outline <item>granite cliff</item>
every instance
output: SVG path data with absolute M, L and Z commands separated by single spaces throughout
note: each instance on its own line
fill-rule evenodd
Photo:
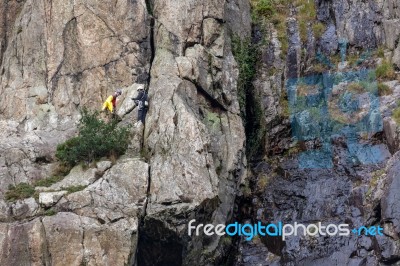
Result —
M 400 7 L 396 0 L 268 1 L 245 0 L 167 1 L 158 0 L 116 1 L 0 0 L 0 174 L 0 265 L 372 265 L 395 264 L 400 262 L 399 165 L 400 133 L 397 114 L 400 85 L 397 71 L 400 67 Z M 55 156 L 56 146 L 76 134 L 81 108 L 99 110 L 102 102 L 118 87 L 124 91 L 117 104 L 122 125 L 131 125 L 131 140 L 127 153 L 119 158 L 104 158 L 89 166 L 77 165 L 66 176 L 46 187 L 41 184 L 59 170 L 60 165 Z M 257 238 L 249 242 L 239 238 L 200 235 L 192 237 L 187 236 L 187 223 L 193 219 L 200 223 L 299 221 L 308 224 L 320 222 L 345 222 L 355 226 L 381 225 L 384 229 L 384 236 L 320 237 L 293 237 L 286 241 Z M 359 92 L 356 101 L 363 102 L 368 85 L 359 82 L 364 69 L 374 69 L 374 80 L 379 106 L 366 122 L 369 130 L 342 135 L 352 118 L 346 114 L 334 116 L 335 124 L 324 124 L 323 114 L 295 108 L 290 94 L 291 80 L 304 81 L 304 77 L 318 77 L 321 91 L 329 90 L 333 97 L 346 90 Z M 150 104 L 145 126 L 136 123 L 136 111 L 132 98 L 139 87 L 148 90 Z M 305 167 L 315 162 L 301 157 L 308 151 L 321 148 L 328 144 L 332 165 L 326 169 Z M 33 194 L 17 201 L 6 197 L 8 189 L 24 183 L 34 188 Z M 326 95 L 314 86 L 315 94 L 307 105 L 319 107 Z M 329 142 L 312 134 L 330 129 Z M 307 83 L 297 88 L 297 94 L 308 98 Z M 365 146 L 373 146 L 380 159 L 374 161 L 376 153 L 363 153 Z M 358 73 L 342 76 L 331 84 L 327 81 L 337 73 Z

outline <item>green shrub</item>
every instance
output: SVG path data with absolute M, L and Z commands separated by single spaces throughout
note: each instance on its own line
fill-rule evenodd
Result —
M 299 23 L 299 30 L 300 38 L 303 43 L 306 43 L 307 41 L 307 37 L 308 29 L 307 22 L 302 20 L 300 20 Z
M 294 3 L 298 10 L 297 18 L 299 25 L 299 29 L 300 37 L 303 43 L 307 41 L 307 35 L 308 27 L 307 25 L 311 23 L 314 34 L 317 39 L 321 37 L 325 29 L 325 25 L 320 22 L 313 24 L 315 20 L 316 16 L 316 10 L 314 1 L 302 0 L 295 0 Z
M 84 190 L 87 186 L 81 185 L 77 185 L 79 186 L 72 186 L 65 189 L 67 190 L 69 194 Z
M 255 12 L 257 16 L 265 17 L 269 18 L 274 15 L 276 11 L 274 7 L 274 4 L 272 0 L 260 0 L 256 1 L 252 1 L 253 11 Z
M 318 22 L 312 26 L 314 34 L 314 35 L 317 39 L 321 38 L 321 37 L 325 31 L 326 29 L 325 25 L 323 23 L 319 22 Z
M 384 58 L 384 48 L 381 46 L 379 46 L 376 52 L 377 57 L 382 58 Z
M 57 146 L 56 155 L 57 158 L 62 162 L 68 165 L 75 165 L 79 160 L 79 146 L 81 139 L 80 137 L 74 137 Z
M 238 91 L 238 98 L 241 111 L 241 115 L 244 120 L 246 120 L 246 96 L 250 91 L 252 87 L 252 82 L 256 72 L 256 65 L 257 51 L 256 47 L 254 47 L 249 39 L 243 40 L 236 36 L 232 37 L 232 52 L 238 64 L 239 71 L 238 84 L 237 83 Z
M 18 200 L 28 198 L 33 196 L 35 192 L 35 191 L 34 187 L 29 184 L 25 183 L 20 183 L 16 185 L 17 186 L 11 185 L 9 186 L 8 189 L 5 194 L 5 199 L 12 202 Z
M 121 155 L 125 152 L 128 146 L 129 138 L 129 128 L 117 126 L 117 121 L 113 119 L 109 122 L 105 122 L 98 118 L 99 114 L 98 112 L 91 112 L 85 109 L 81 111 L 82 116 L 78 125 L 79 132 L 78 136 L 72 138 L 57 146 L 56 156 L 61 162 L 71 166 L 73 166 L 81 162 L 89 163 L 104 156 Z
M 397 108 L 393 110 L 392 116 L 395 121 L 399 126 L 400 124 L 400 107 L 397 107 Z
M 391 95 L 393 92 L 393 90 L 387 85 L 382 83 L 378 83 L 378 95 L 381 96 Z
M 376 77 L 380 80 L 387 80 L 394 79 L 395 77 L 395 73 L 393 65 L 389 62 L 385 60 L 384 60 L 381 65 L 376 68 Z
M 57 214 L 57 211 L 51 208 L 51 209 L 46 210 L 43 214 L 46 216 L 53 216 Z
M 348 83 L 347 90 L 350 92 L 352 92 L 356 94 L 360 94 L 364 92 L 365 90 L 362 84 L 358 82 L 353 82 L 349 84 Z
M 34 185 L 33 185 L 34 187 L 38 186 L 43 187 L 48 187 L 60 181 L 65 177 L 61 176 L 51 176 L 51 177 L 43 179 L 42 179 L 35 181 Z
M 315 19 L 316 15 L 316 10 L 314 1 L 306 0 L 296 0 L 295 2 L 294 0 L 294 5 L 298 7 L 299 11 L 298 12 L 298 16 L 301 18 L 298 20 L 311 20 Z
M 237 37 L 233 37 L 232 42 L 232 51 L 236 61 L 237 61 L 239 70 L 238 85 L 237 84 L 238 96 L 241 113 L 245 128 L 247 137 L 246 148 L 248 158 L 250 158 L 254 155 L 258 154 L 263 144 L 263 140 L 265 136 L 265 127 L 263 117 L 263 108 L 261 104 L 261 100 L 259 94 L 255 89 L 252 82 L 256 73 L 256 67 L 259 48 L 248 39 L 242 40 Z

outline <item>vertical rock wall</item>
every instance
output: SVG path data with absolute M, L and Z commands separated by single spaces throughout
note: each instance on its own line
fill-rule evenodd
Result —
M 215 251 L 221 246 L 219 237 L 203 239 L 204 235 L 190 239 L 187 236 L 187 222 L 194 217 L 200 222 L 225 223 L 232 217 L 234 202 L 238 189 L 238 185 L 245 176 L 245 133 L 240 115 L 236 85 L 238 74 L 237 65 L 232 55 L 230 37 L 235 34 L 243 38 L 250 34 L 249 7 L 248 3 L 240 1 L 180 1 L 176 2 L 154 1 L 151 6 L 154 18 L 154 40 L 155 56 L 152 65 L 149 92 L 151 104 L 145 130 L 145 150 L 150 162 L 150 174 L 151 182 L 147 212 L 140 235 L 139 248 L 139 264 L 148 265 L 178 261 L 186 265 L 213 263 L 223 255 Z
M 0 1 L 0 9 L 4 15 L 0 19 L 0 122 L 2 126 L 2 133 L 0 137 L 0 174 L 1 178 L 0 199 L 9 184 L 16 184 L 20 182 L 28 182 L 50 176 L 56 146 L 74 133 L 79 115 L 79 108 L 85 107 L 92 109 L 99 110 L 103 101 L 119 86 L 128 92 L 134 83 L 145 83 L 149 77 L 150 59 L 150 27 L 145 1 L 120 1 L 116 2 L 80 1 L 5 1 Z
M 278 237 L 262 237 L 247 241 L 241 237 L 236 265 L 365 265 L 398 264 L 400 256 L 398 241 L 399 237 L 398 226 L 399 220 L 396 202 L 399 176 L 396 172 L 399 153 L 395 153 L 398 149 L 398 124 L 390 117 L 397 106 L 399 87 L 397 80 L 377 80 L 394 92 L 390 95 L 380 97 L 380 117 L 384 118 L 384 128 L 379 132 L 372 132 L 370 136 L 356 135 L 355 141 L 365 147 L 377 145 L 377 153 L 383 160 L 378 163 L 361 163 L 363 159 L 376 154 L 363 151 L 349 155 L 349 136 L 335 135 L 327 142 L 332 149 L 332 168 L 325 169 L 323 165 L 300 168 L 301 152 L 322 149 L 318 139 L 294 144 L 290 126 L 287 117 L 296 113 L 283 106 L 288 79 L 324 73 L 328 76 L 337 73 L 351 73 L 379 66 L 383 60 L 393 63 L 397 72 L 399 66 L 397 52 L 399 44 L 399 1 L 332 1 L 316 0 L 316 20 L 323 23 L 323 30 L 318 37 L 308 23 L 304 23 L 307 31 L 301 28 L 301 10 L 288 3 L 289 10 L 286 14 L 286 32 L 287 50 L 283 51 L 279 36 L 273 20 L 253 30 L 253 37 L 260 46 L 261 58 L 253 84 L 264 112 L 261 118 L 266 130 L 263 154 L 267 156 L 251 165 L 249 173 L 251 196 L 244 196 L 237 216 L 242 222 L 291 223 L 315 224 L 319 222 L 326 223 L 348 223 L 350 227 L 369 226 L 381 226 L 384 230 L 383 236 L 358 236 L 325 238 L 319 235 L 315 236 L 293 237 L 284 241 Z M 322 132 L 315 117 L 294 122 L 305 130 Z M 351 80 L 339 79 L 341 84 L 334 84 L 335 90 L 341 86 L 347 87 Z M 298 83 L 297 97 L 305 96 Z M 328 121 L 331 114 L 323 112 L 323 121 Z M 309 86 L 310 100 L 315 93 Z M 361 62 L 351 63 L 351 57 L 356 58 Z M 314 106 L 311 99 L 306 105 Z M 322 156 L 315 161 L 323 162 Z M 295 1 L 304 4 L 310 1 Z M 318 56 L 324 60 L 316 60 Z
M 248 1 L 101 1 L 5 1 L 0 1 L 0 11 L 5 15 L 0 17 L 0 120 L 4 134 L 0 135 L 0 169 L 1 243 L 0 262 L 5 265 L 26 264 L 43 265 L 131 265 L 135 263 L 142 265 L 174 263 L 191 264 L 216 263 L 227 255 L 228 245 L 223 245 L 220 238 L 187 237 L 186 224 L 190 218 L 212 223 L 224 223 L 231 219 L 239 184 L 246 177 L 245 134 L 239 110 L 237 91 L 238 68 L 231 51 L 231 36 L 236 35 L 242 38 L 250 36 L 250 9 Z M 54 150 L 57 144 L 74 134 L 80 108 L 100 109 L 101 103 L 116 87 L 124 90 L 119 107 L 133 108 L 128 102 L 139 83 L 149 89 L 150 107 L 146 122 L 142 153 L 149 164 L 129 158 L 117 161 L 115 166 L 103 169 L 75 170 L 61 182 L 51 188 L 57 192 L 40 192 L 47 201 L 39 205 L 34 198 L 8 203 L 3 200 L 8 186 L 49 177 L 55 166 Z M 65 184 L 72 185 L 85 179 L 83 191 L 65 193 Z M 58 213 L 54 216 L 42 217 L 49 208 Z M 126 157 L 138 156 L 140 151 L 136 149 Z M 159 254 L 161 246 L 166 251 Z M 139 261 L 136 261 L 137 245 Z

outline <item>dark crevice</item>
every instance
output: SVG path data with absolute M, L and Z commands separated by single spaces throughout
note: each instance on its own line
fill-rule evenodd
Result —
M 169 227 L 168 223 L 160 220 L 146 217 L 145 221 L 143 223 L 139 228 L 139 239 L 138 246 L 137 265 L 145 266 L 148 265 L 182 265 L 182 254 L 184 247 L 177 232 Z
M 51 261 L 52 261 L 51 255 L 52 255 L 49 248 L 49 243 L 46 231 L 46 229 L 43 222 L 43 218 L 40 218 L 41 228 L 43 234 L 43 238 L 44 240 L 42 245 L 44 245 L 44 255 L 45 265 L 51 265 Z
M 40 156 L 34 159 L 36 160 L 33 162 L 40 164 L 47 164 L 52 162 L 53 161 L 50 157 L 46 156 Z
M 111 225 L 113 223 L 115 223 L 121 220 L 127 218 L 125 217 L 120 217 L 115 219 L 114 219 L 110 221 Z
M 151 169 L 149 165 L 148 170 L 148 181 L 147 185 L 148 183 L 146 194 L 146 199 L 143 209 L 144 207 L 144 212 L 143 216 L 145 217 L 146 216 L 147 208 L 148 203 L 151 195 L 150 193 L 151 177 Z
M 150 34 L 150 52 L 151 50 L 150 65 L 149 72 L 147 80 L 147 84 L 148 88 L 149 88 L 151 80 L 151 69 L 155 55 L 154 35 L 154 30 L 155 20 L 152 16 L 150 19 L 150 29 L 151 27 Z
M 227 111 L 229 111 L 217 100 L 205 90 L 202 87 L 191 80 L 186 78 L 183 78 L 183 79 L 188 81 L 195 85 L 196 88 L 198 93 L 202 95 L 211 105 L 214 108 L 216 108 L 226 112 Z
M 383 265 L 394 265 L 398 262 L 400 261 L 400 257 L 396 256 L 396 257 L 381 261 L 383 262 Z
M 152 0 L 145 0 L 146 7 L 148 14 L 150 14 L 152 16 L 154 15 L 153 11 L 154 7 L 154 1 Z
M 132 234 L 132 248 L 129 263 L 131 265 L 143 265 L 143 262 L 140 261 L 143 251 L 142 246 L 148 244 L 146 241 L 141 241 L 143 233 L 147 230 L 144 229 L 145 225 L 145 221 L 147 213 L 147 209 L 151 194 L 150 195 L 151 181 L 151 169 L 149 164 L 148 170 L 147 188 L 146 193 L 146 198 L 145 203 L 143 207 L 143 215 L 139 219 L 138 225 L 137 238 Z M 155 56 L 155 46 L 154 33 L 155 19 L 153 16 L 153 6 L 154 4 L 152 0 L 145 0 L 146 4 L 147 11 L 149 15 L 150 29 L 149 35 L 150 49 L 150 63 L 149 72 L 147 78 L 145 90 L 148 92 L 150 88 L 151 80 L 151 71 L 153 63 Z M 144 135 L 146 123 L 144 125 L 142 134 L 141 145 L 142 152 L 145 148 L 145 139 Z M 148 164 L 148 159 L 146 156 L 145 160 Z M 137 239 L 137 245 L 133 242 Z M 149 243 L 152 244 L 151 240 Z
M 106 222 L 106 221 L 98 217 L 97 216 L 97 221 L 101 224 L 105 224 Z
M 218 23 L 223 24 L 225 23 L 225 20 L 221 18 L 210 16 L 206 16 L 202 19 L 204 20 L 205 19 L 211 18 L 217 21 Z
M 64 61 L 66 56 L 66 52 L 67 36 L 67 32 L 70 30 L 76 29 L 76 23 L 77 25 L 76 17 L 74 17 L 69 21 L 67 22 L 65 26 L 63 31 L 62 36 L 64 47 L 62 59 L 52 77 L 49 79 L 51 83 L 51 87 L 50 89 L 48 103 L 51 103 L 53 99 L 53 94 L 57 86 L 59 79 L 59 74 L 63 65 L 64 65 Z

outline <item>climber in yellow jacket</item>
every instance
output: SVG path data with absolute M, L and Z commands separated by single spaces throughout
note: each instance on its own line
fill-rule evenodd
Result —
M 117 97 L 121 95 L 122 93 L 121 89 L 117 89 L 114 93 L 114 94 L 109 96 L 105 102 L 103 104 L 102 111 L 108 109 L 110 113 L 114 114 L 116 107 L 116 103 Z

